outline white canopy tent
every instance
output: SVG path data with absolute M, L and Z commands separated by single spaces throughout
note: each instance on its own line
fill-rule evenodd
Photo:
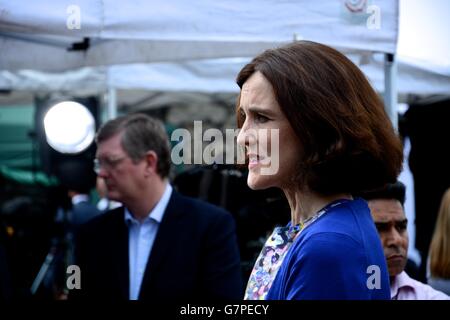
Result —
M 247 57 L 256 55 L 263 49 L 276 46 L 296 39 L 308 39 L 327 44 L 345 51 L 395 53 L 398 27 L 398 2 L 390 0 L 375 0 L 371 6 L 368 1 L 334 0 L 319 1 L 291 0 L 281 2 L 274 0 L 254 1 L 200 1 L 188 2 L 181 0 L 154 0 L 148 1 L 138 0 L 126 2 L 115 0 L 79 0 L 75 6 L 70 0 L 35 2 L 20 0 L 14 2 L 2 0 L 0 4 L 1 11 L 0 22 L 2 59 L 0 63 L 1 70 L 33 69 L 58 71 L 90 66 L 229 57 Z M 89 42 L 85 51 L 66 51 L 76 43 L 82 43 L 87 37 Z
M 323 1 L 291 0 L 280 2 L 273 0 L 243 2 L 238 0 L 222 1 L 204 1 L 186 2 L 182 0 L 165 1 L 161 0 L 123 2 L 116 0 L 93 1 L 89 0 L 77 1 L 76 5 L 67 0 L 33 2 L 22 0 L 12 2 L 0 0 L 0 70 L 15 71 L 26 69 L 57 72 L 87 67 L 109 66 L 133 63 L 178 62 L 174 65 L 152 65 L 148 71 L 155 70 L 164 79 L 161 73 L 164 68 L 170 69 L 166 77 L 182 74 L 182 66 L 193 64 L 192 60 L 238 57 L 251 57 L 268 48 L 272 48 L 297 39 L 307 39 L 330 45 L 348 54 L 366 56 L 375 51 L 394 57 L 398 33 L 398 2 L 390 0 L 331 0 Z M 396 105 L 395 64 L 386 63 L 385 82 L 388 87 L 385 93 L 388 112 L 394 117 L 396 113 L 389 111 Z M 106 70 L 108 90 L 113 88 L 117 78 L 114 69 Z M 153 77 L 150 82 L 158 84 Z M 11 80 L 11 75 L 6 74 L 6 78 Z M 164 84 L 158 89 L 164 89 Z
M 221 92 L 232 93 L 237 93 L 239 89 L 235 82 L 235 77 L 240 70 L 251 58 L 223 58 L 219 59 L 193 60 L 178 62 L 142 64 L 116 65 L 108 67 L 83 68 L 59 73 L 53 73 L 31 70 L 23 70 L 15 72 L 7 71 L 0 72 L 0 88 L 8 90 L 43 92 L 59 91 L 72 92 L 103 92 L 110 87 L 121 90 L 141 90 L 175 92 L 179 91 L 213 93 Z M 411 93 L 419 95 L 447 95 L 450 91 L 450 76 L 445 75 L 422 68 L 416 67 L 403 61 L 399 57 L 398 64 L 397 89 L 400 97 Z M 370 55 L 367 63 L 360 60 L 358 56 L 348 55 L 356 63 L 366 75 L 375 89 L 379 92 L 384 92 L 384 62 L 381 55 Z

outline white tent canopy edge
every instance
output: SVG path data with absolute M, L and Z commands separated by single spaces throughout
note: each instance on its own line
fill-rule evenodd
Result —
M 23 0 L 11 1 L 0 0 L 0 32 L 0 50 L 2 54 L 0 61 L 0 70 L 18 70 L 27 68 L 58 71 L 89 66 L 99 66 L 132 63 L 155 62 L 228 57 L 253 56 L 270 47 L 274 47 L 290 41 L 294 38 L 317 41 L 340 49 L 344 52 L 382 52 L 388 54 L 395 54 L 398 29 L 398 1 L 387 0 L 357 1 L 344 0 L 340 1 L 330 0 L 323 1 L 291 0 L 280 2 L 273 0 L 243 2 L 236 0 L 210 2 L 206 1 L 187 2 L 180 0 L 165 1 L 161 0 L 124 2 L 116 0 L 79 0 L 76 5 L 64 0 L 31 2 Z M 386 64 L 386 85 L 395 85 L 395 64 Z M 393 108 L 396 96 L 394 87 L 385 91 L 388 111 Z M 84 51 L 74 50 L 66 51 L 77 43 Z

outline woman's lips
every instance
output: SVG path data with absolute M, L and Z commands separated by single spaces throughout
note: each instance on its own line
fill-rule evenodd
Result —
M 248 157 L 249 161 L 248 166 L 249 169 L 251 169 L 261 164 L 261 160 L 262 162 L 263 158 L 261 158 L 257 155 L 253 154 L 249 154 Z

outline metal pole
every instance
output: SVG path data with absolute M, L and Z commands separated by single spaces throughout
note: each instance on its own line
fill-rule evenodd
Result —
M 108 105 L 107 120 L 113 119 L 117 117 L 117 95 L 116 90 L 117 89 L 110 87 L 108 89 Z
M 384 82 L 385 86 L 384 99 L 385 109 L 390 119 L 395 130 L 398 131 L 398 121 L 397 106 L 398 102 L 397 91 L 397 63 L 394 54 L 387 53 L 389 54 L 385 54 L 384 67 Z

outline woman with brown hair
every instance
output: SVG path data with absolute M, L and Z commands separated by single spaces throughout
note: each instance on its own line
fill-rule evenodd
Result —
M 430 274 L 428 278 L 428 284 L 434 288 L 447 294 L 450 295 L 450 187 L 443 195 L 433 236 L 430 247 L 429 259 L 430 265 Z
M 308 41 L 301 41 L 273 50 L 268 50 L 255 58 L 241 70 L 237 78 L 241 91 L 237 101 L 237 121 L 240 128 L 238 143 L 245 148 L 249 170 L 248 185 L 253 189 L 282 188 L 291 208 L 291 221 L 286 227 L 276 228 L 258 257 L 248 283 L 245 299 L 390 299 L 389 280 L 383 251 L 366 202 L 358 198 L 353 200 L 352 193 L 378 188 L 389 182 L 395 182 L 402 165 L 402 147 L 384 110 L 382 103 L 360 70 L 341 53 L 324 45 Z

